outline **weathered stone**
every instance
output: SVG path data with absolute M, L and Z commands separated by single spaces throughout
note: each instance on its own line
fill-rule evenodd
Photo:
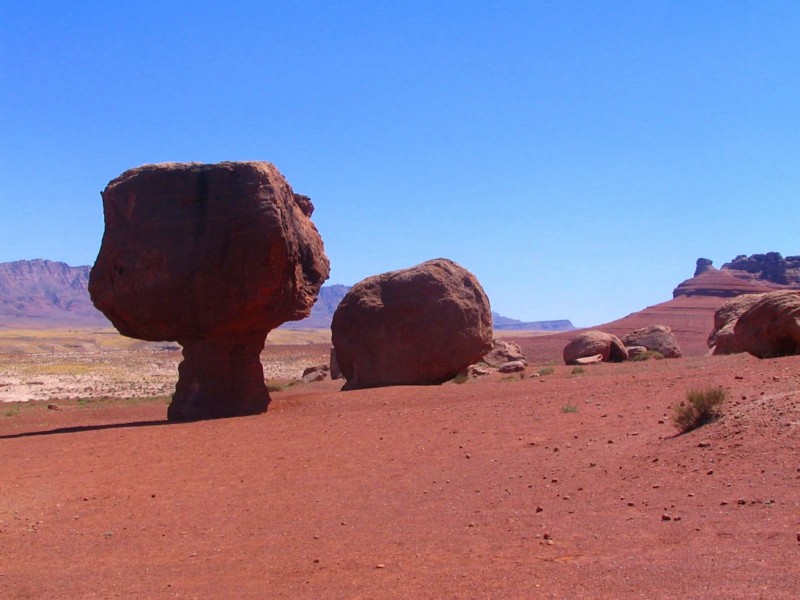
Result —
M 795 355 L 800 354 L 800 291 L 779 291 L 766 294 L 738 318 L 734 328 L 736 343 L 743 350 L 759 358 L 768 358 Z
M 498 371 L 501 373 L 514 373 L 523 371 L 527 368 L 527 363 L 521 360 L 516 360 L 514 361 L 510 361 L 503 364 L 498 367 Z
M 110 182 L 102 194 L 106 227 L 100 252 L 91 272 L 89 290 L 94 303 L 124 335 L 151 341 L 178 341 L 183 347 L 184 360 L 179 367 L 179 380 L 167 414 L 170 421 L 252 414 L 266 410 L 269 398 L 259 357 L 267 332 L 286 321 L 306 317 L 329 270 L 321 239 L 310 218 L 313 208 L 307 197 L 297 195 L 274 166 L 266 162 L 226 163 L 213 165 L 171 163 L 133 168 Z
M 571 364 L 579 365 L 583 365 L 598 364 L 603 362 L 603 354 L 597 354 L 591 356 L 583 357 L 575 359 Z
M 329 361 L 330 367 L 330 375 L 333 380 L 337 380 L 343 377 L 337 361 L 335 348 L 331 346 L 330 353 L 330 357 Z
M 743 294 L 726 301 L 714 314 L 714 329 L 708 337 L 707 343 L 715 355 L 720 355 L 737 353 L 745 351 L 737 344 L 734 328 L 739 317 L 743 314 L 764 296 L 764 294 Z
M 634 360 L 636 357 L 641 355 L 648 351 L 648 348 L 641 346 L 632 346 L 626 345 L 626 352 L 627 350 L 629 360 Z
M 666 358 L 678 358 L 682 355 L 677 341 L 670 327 L 663 325 L 653 325 L 632 331 L 623 337 L 622 341 L 625 346 L 643 346 L 648 350 L 661 353 Z
M 462 267 L 447 259 L 435 259 L 410 268 L 370 277 L 353 286 L 338 306 L 332 321 L 332 339 L 340 369 L 347 381 L 343 389 L 353 389 L 392 385 L 417 385 L 440 384 L 452 378 L 491 349 L 492 325 L 489 301 L 475 276 Z
M 580 334 L 569 343 L 563 350 L 563 356 L 565 363 L 569 365 L 578 364 L 577 359 L 589 357 L 600 354 L 603 362 L 620 362 L 628 359 L 624 345 L 618 337 L 601 331 L 591 330 Z
M 305 369 L 300 380 L 304 383 L 310 383 L 325 380 L 329 374 L 329 365 L 315 365 Z
M 521 348 L 517 343 L 504 340 L 499 340 L 495 339 L 492 344 L 492 348 L 487 354 L 483 356 L 482 361 L 493 368 L 497 368 L 506 363 L 513 361 L 521 361 L 527 366 L 527 362 Z

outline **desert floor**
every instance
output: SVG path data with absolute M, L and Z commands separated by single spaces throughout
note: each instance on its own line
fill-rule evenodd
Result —
M 471 383 L 339 392 L 339 381 L 292 385 L 273 393 L 269 412 L 258 416 L 169 425 L 165 415 L 180 353 L 161 348 L 79 349 L 69 352 L 53 343 L 50 352 L 0 355 L 0 393 L 28 394 L 28 402 L 0 403 L 0 551 L 0 596 L 7 598 L 793 598 L 800 597 L 800 357 L 760 361 L 749 356 L 705 357 L 592 366 L 579 373 L 564 365 L 532 364 L 523 377 L 494 375 Z M 720 385 L 730 391 L 722 420 L 676 437 L 670 409 L 688 390 Z M 303 367 L 326 359 L 328 345 L 311 338 L 302 344 L 268 344 L 262 359 L 283 380 L 298 376 Z

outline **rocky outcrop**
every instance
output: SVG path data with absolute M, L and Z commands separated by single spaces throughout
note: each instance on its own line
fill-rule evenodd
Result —
M 569 342 L 563 349 L 563 358 L 566 365 L 579 365 L 578 359 L 586 358 L 600 355 L 602 362 L 621 362 L 628 359 L 627 352 L 623 343 L 617 336 L 596 330 L 591 330 L 582 333 Z
M 370 277 L 352 287 L 339 305 L 332 320 L 332 339 L 339 367 L 346 380 L 343 390 L 393 385 L 415 385 L 440 384 L 452 378 L 490 350 L 492 341 L 492 325 L 489 301 L 475 276 L 462 267 L 447 259 L 435 259 L 410 268 Z
M 672 331 L 668 326 L 662 325 L 654 325 L 637 329 L 625 335 L 622 339 L 623 344 L 627 347 L 643 346 L 648 350 L 661 353 L 665 358 L 680 358 L 682 354 L 677 340 Z
M 739 348 L 759 358 L 770 358 L 800 354 L 800 291 L 788 291 L 768 292 L 738 318 L 734 327 L 734 334 Z
M 493 368 L 497 368 L 506 363 L 514 361 L 521 361 L 527 364 L 524 354 L 519 344 L 511 341 L 495 339 L 492 343 L 492 349 L 482 357 L 481 362 Z
M 170 421 L 263 413 L 269 401 L 259 356 L 268 332 L 282 323 L 307 316 L 330 269 L 320 236 L 310 219 L 313 207 L 307 197 L 296 195 L 276 167 L 267 162 L 225 163 L 213 165 L 171 163 L 133 168 L 110 182 L 102 194 L 106 227 L 99 255 L 91 272 L 89 290 L 94 303 L 124 335 L 150 341 L 173 340 L 182 344 L 184 359 L 179 368 L 179 380 L 167 414 Z
M 726 263 L 719 269 L 714 268 L 710 260 L 703 258 L 698 259 L 694 276 L 678 285 L 673 292 L 673 297 L 700 295 L 704 296 L 733 297 L 743 294 L 761 293 L 783 289 L 800 289 L 800 256 L 791 256 L 784 258 L 777 251 L 764 254 L 756 254 L 751 256 L 741 255 Z
M 720 355 L 737 353 L 745 351 L 737 344 L 734 329 L 737 319 L 762 298 L 765 294 L 744 294 L 727 300 L 714 314 L 714 328 L 708 338 L 708 345 L 714 355 Z

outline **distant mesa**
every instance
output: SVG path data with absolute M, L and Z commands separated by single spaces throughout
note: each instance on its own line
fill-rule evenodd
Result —
M 784 258 L 777 251 L 764 254 L 740 255 L 718 269 L 714 268 L 711 260 L 702 257 L 697 260 L 695 273 L 693 277 L 682 282 L 673 290 L 673 299 L 682 296 L 710 296 L 728 298 L 743 294 L 762 293 L 783 289 L 800 289 L 800 256 L 792 256 Z

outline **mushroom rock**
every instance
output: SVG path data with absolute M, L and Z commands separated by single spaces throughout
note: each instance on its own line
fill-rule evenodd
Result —
M 576 365 L 578 359 L 600 355 L 603 362 L 621 362 L 628 359 L 627 351 L 624 344 L 617 336 L 596 330 L 590 330 L 580 334 L 566 345 L 563 351 L 563 358 L 566 365 Z
M 770 358 L 800 354 L 800 291 L 785 290 L 767 293 L 739 317 L 734 327 L 734 333 L 738 347 L 759 358 Z
M 489 301 L 477 278 L 467 270 L 450 260 L 439 258 L 409 268 L 369 277 L 352 287 L 342 300 L 334 314 L 331 327 L 333 343 L 339 368 L 346 380 L 345 390 L 393 385 L 434 385 L 444 383 L 481 358 L 492 346 L 492 319 Z
M 174 421 L 264 413 L 270 400 L 259 358 L 267 333 L 285 321 L 306 318 L 330 269 L 320 235 L 310 219 L 314 207 L 306 196 L 297 195 L 273 164 L 265 162 L 226 162 L 217 164 L 171 163 L 143 166 L 129 170 L 110 182 L 102 193 L 106 229 L 100 251 L 90 276 L 89 291 L 93 302 L 123 335 L 150 341 L 176 341 L 184 347 L 178 382 L 167 415 Z
M 718 355 L 738 353 L 744 351 L 737 345 L 734 328 L 739 317 L 743 314 L 765 295 L 761 294 L 743 294 L 730 299 L 720 306 L 716 311 L 714 317 L 714 328 L 708 338 L 707 343 L 712 350 L 714 355 Z
M 642 346 L 651 351 L 655 351 L 660 353 L 666 358 L 678 358 L 682 356 L 677 340 L 670 327 L 663 325 L 653 325 L 632 331 L 623 337 L 622 341 L 625 346 Z

